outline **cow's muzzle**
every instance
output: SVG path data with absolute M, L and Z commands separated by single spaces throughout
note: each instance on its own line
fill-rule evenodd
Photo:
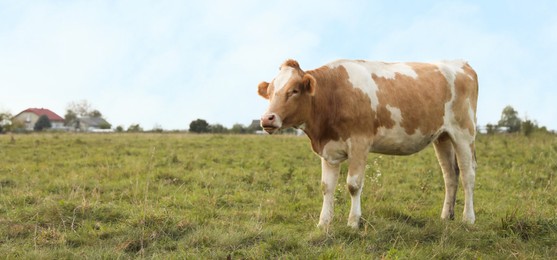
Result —
M 274 113 L 269 113 L 264 115 L 263 115 L 261 119 L 261 126 L 267 133 L 272 134 L 279 130 L 282 125 L 282 123 L 280 117 Z

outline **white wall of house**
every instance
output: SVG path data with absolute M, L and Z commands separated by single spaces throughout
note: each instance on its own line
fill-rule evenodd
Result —
M 24 112 L 14 117 L 12 121 L 16 121 L 21 122 L 24 126 L 25 130 L 32 131 L 34 130 L 34 127 L 39 118 L 39 116 L 34 113 L 30 112 Z M 51 121 L 51 129 L 60 130 L 60 129 L 64 129 L 64 122 L 62 121 Z
M 52 122 L 54 121 L 51 121 L 52 129 L 65 129 L 64 124 L 64 122 L 56 121 Z
M 25 129 L 30 131 L 34 129 L 33 128 L 39 117 L 35 114 L 30 112 L 23 112 L 13 118 L 13 121 L 17 121 L 24 125 L 24 127 Z

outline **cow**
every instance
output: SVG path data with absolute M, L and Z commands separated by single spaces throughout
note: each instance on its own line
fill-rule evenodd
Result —
M 440 219 L 453 219 L 459 175 L 464 189 L 464 199 L 463 221 L 472 225 L 475 221 L 473 198 L 476 166 L 475 145 L 478 86 L 477 74 L 467 62 L 459 60 L 428 63 L 408 62 L 391 63 L 360 60 L 337 60 L 313 70 L 303 71 L 297 61 L 290 59 L 281 64 L 278 75 L 270 82 L 261 82 L 258 86 L 258 94 L 269 101 L 269 108 L 261 117 L 261 127 L 270 135 L 281 129 L 292 127 L 303 130 L 310 139 L 312 150 L 321 157 L 321 186 L 323 201 L 318 227 L 328 229 L 333 217 L 333 196 L 340 172 L 340 163 L 348 160 L 347 188 L 351 198 L 351 207 L 348 219 L 348 226 L 359 229 L 361 214 L 360 197 L 364 183 L 364 174 L 368 153 L 377 153 L 389 155 L 408 155 L 420 152 L 432 142 L 444 177 L 445 195 Z

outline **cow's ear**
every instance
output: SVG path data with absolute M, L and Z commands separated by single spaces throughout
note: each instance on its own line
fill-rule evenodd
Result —
M 312 75 L 306 73 L 303 77 L 302 81 L 303 83 L 304 88 L 312 97 L 315 93 L 316 85 L 317 83 L 315 79 Z
M 268 89 L 269 83 L 262 81 L 258 86 L 258 94 L 264 98 L 267 99 L 269 99 Z

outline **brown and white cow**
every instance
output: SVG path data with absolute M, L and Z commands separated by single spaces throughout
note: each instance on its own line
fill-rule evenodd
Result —
M 393 155 L 408 155 L 418 152 L 433 143 L 443 173 L 445 185 L 445 195 L 441 219 L 453 219 L 458 180 L 460 172 L 465 194 L 463 218 L 465 222 L 474 223 L 473 194 L 476 164 L 475 159 L 476 110 L 478 93 L 478 84 L 476 72 L 464 61 L 445 61 L 433 63 L 390 63 L 359 60 L 337 60 L 314 70 L 303 71 L 296 60 L 288 60 L 280 66 L 280 71 L 271 83 L 263 82 L 258 85 L 258 94 L 270 101 L 270 106 L 261 119 L 261 125 L 266 132 L 272 134 L 283 128 L 293 127 L 302 129 L 310 139 L 313 150 L 321 157 L 323 204 L 318 226 L 328 228 L 333 216 L 333 195 L 338 178 L 341 162 L 348 160 L 347 188 L 351 196 L 351 208 L 347 224 L 355 228 L 359 227 L 361 217 L 360 196 L 363 184 L 367 156 L 369 152 Z

